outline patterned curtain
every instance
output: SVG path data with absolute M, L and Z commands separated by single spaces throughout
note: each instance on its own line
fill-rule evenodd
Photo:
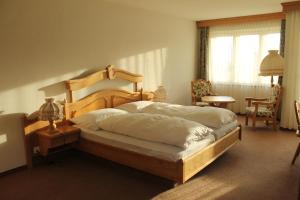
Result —
M 286 20 L 284 19 L 282 20 L 281 21 L 281 25 L 280 40 L 280 54 L 283 58 L 284 57 L 284 53 L 285 41 L 285 34 L 286 24 Z M 284 77 L 280 76 L 279 76 L 278 80 L 278 84 L 281 85 L 282 85 L 282 78 Z
M 285 41 L 285 33 L 286 25 L 286 21 L 284 18 L 282 21 L 281 19 L 281 23 L 280 38 L 280 54 L 283 58 L 284 57 L 284 53 Z M 279 120 L 281 119 L 281 115 L 282 105 L 280 105 L 277 115 L 277 119 Z M 283 76 L 279 76 L 278 79 L 278 84 L 282 86 L 283 80 Z
M 207 68 L 208 50 L 208 41 L 209 27 L 201 27 L 197 30 L 199 30 L 199 65 L 198 74 L 198 78 L 206 80 L 207 78 Z

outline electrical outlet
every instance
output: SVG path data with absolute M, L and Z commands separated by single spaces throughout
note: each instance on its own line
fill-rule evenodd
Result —
M 40 151 L 39 152 L 39 147 L 37 146 L 33 148 L 33 152 L 34 154 L 38 154 Z

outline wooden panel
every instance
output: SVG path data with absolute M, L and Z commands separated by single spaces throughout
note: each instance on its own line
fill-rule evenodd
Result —
M 78 141 L 79 139 L 79 134 L 78 133 L 75 133 L 71 134 L 65 135 L 65 142 L 64 140 L 65 144 L 67 144 L 72 143 Z
M 115 75 L 115 79 L 116 78 L 129 81 L 134 83 L 138 83 L 143 81 L 143 76 L 138 74 L 134 74 L 120 69 L 114 68 Z
M 143 95 L 139 92 L 130 92 L 123 90 L 116 89 L 113 89 L 109 90 L 101 90 L 90 95 L 76 102 L 72 103 L 65 103 L 65 113 L 66 119 L 69 119 L 73 117 L 78 116 L 87 112 L 94 110 L 113 107 L 119 105 L 123 103 L 141 100 L 142 98 L 144 99 L 153 97 L 154 96 L 149 93 Z
M 99 81 L 103 80 L 108 79 L 107 74 L 107 73 L 106 69 L 104 69 L 89 75 L 83 78 L 75 79 L 70 80 L 66 81 L 66 87 L 68 90 L 75 91 L 92 85 Z
M 285 18 L 285 14 L 282 12 L 279 12 L 275 13 L 264 14 L 256 15 L 246 16 L 227 18 L 215 19 L 209 20 L 197 21 L 197 27 L 206 27 L 222 25 L 236 24 L 240 24 L 252 22 L 267 21 L 265 20 L 283 19 Z
M 241 137 L 240 127 L 237 127 L 237 128 L 229 133 L 225 136 L 196 154 L 192 155 L 194 156 L 189 157 L 183 161 L 183 172 L 184 170 L 183 178 L 184 182 L 190 178 L 208 165 L 221 155 L 237 142 Z
M 300 1 L 293 1 L 291 2 L 286 2 L 281 4 L 283 8 L 283 12 L 287 12 L 296 10 L 300 10 Z
M 121 69 L 115 68 L 111 65 L 110 65 L 106 67 L 106 69 L 98 71 L 87 76 L 82 78 L 74 79 L 69 80 L 65 82 L 66 84 L 66 88 L 70 91 L 75 91 L 93 85 L 99 81 L 105 80 L 110 79 L 108 80 L 119 79 L 126 80 L 135 84 L 143 81 L 143 76 L 138 74 L 131 73 Z M 69 95 L 72 97 L 72 94 Z
M 88 112 L 91 111 L 103 108 L 105 108 L 109 107 L 110 100 L 109 91 L 105 90 L 102 90 L 89 95 L 86 97 L 76 102 L 72 103 L 65 103 L 65 107 L 64 112 L 65 110 L 65 115 L 66 119 L 72 118 Z
M 156 158 L 150 156 L 144 155 L 129 151 L 114 147 L 99 143 L 97 143 L 81 138 L 77 146 L 78 149 L 92 154 L 112 161 L 141 170 L 156 175 L 178 182 L 180 178 L 179 174 L 180 174 L 180 162 L 173 162 Z
M 49 122 L 47 121 L 26 121 L 24 127 L 24 134 L 27 135 L 35 131 L 45 127 L 49 125 Z
M 142 92 L 142 100 L 149 101 L 153 101 L 154 97 L 154 93 L 152 92 Z
M 175 162 L 165 160 L 110 146 L 105 144 L 97 143 L 80 138 L 78 144 L 75 145 L 78 149 L 134 168 L 175 181 L 178 183 L 183 183 L 196 173 L 202 169 L 210 163 L 234 144 L 242 136 L 237 133 L 241 130 L 238 128 L 230 133 L 229 135 L 222 138 L 217 142 L 210 145 L 198 153 L 183 160 L 179 160 Z M 113 107 L 128 102 L 142 100 L 149 100 L 153 99 L 153 92 L 145 93 L 141 90 L 140 92 L 129 92 L 124 90 L 113 89 L 109 90 L 102 90 L 94 93 L 76 102 L 66 103 L 64 111 L 67 119 L 72 117 L 81 115 L 92 110 L 104 108 Z M 71 80 L 67 81 L 66 84 L 72 99 L 72 91 L 80 89 L 91 85 L 100 80 L 108 79 L 112 80 L 118 78 L 132 82 L 136 86 L 138 82 L 142 82 L 143 76 L 134 74 L 119 69 L 115 69 L 111 66 L 108 66 L 105 71 L 100 71 L 81 79 Z M 36 143 L 35 135 L 33 131 L 48 125 L 48 122 L 36 122 L 32 123 L 25 123 L 24 132 L 28 134 L 26 138 L 27 148 L 28 165 L 31 165 L 32 150 Z M 76 137 L 70 137 L 70 141 Z
M 240 126 L 216 142 L 210 145 L 201 151 L 183 160 L 179 160 L 175 162 L 173 162 L 153 157 L 129 151 L 99 143 L 94 142 L 81 138 L 77 146 L 78 149 L 106 159 L 150 173 L 156 175 L 172 180 L 178 183 L 183 183 L 204 168 L 237 142 L 241 137 L 241 131 Z
M 116 107 L 123 104 L 131 102 L 133 102 L 137 101 L 142 100 L 141 94 L 139 93 L 135 93 L 135 94 L 127 96 L 112 96 L 112 107 Z

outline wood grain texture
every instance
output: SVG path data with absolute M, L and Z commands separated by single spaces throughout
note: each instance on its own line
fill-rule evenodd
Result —
M 56 133 L 51 133 L 46 129 L 39 130 L 36 132 L 38 137 L 38 143 L 40 151 L 40 152 L 43 156 L 47 156 L 48 154 L 49 149 L 73 143 L 79 140 L 79 136 L 81 131 L 79 128 L 72 126 L 65 125 L 58 128 Z
M 264 14 L 256 15 L 244 16 L 238 17 L 226 18 L 207 20 L 197 21 L 197 27 L 207 27 L 223 25 L 240 24 L 252 22 L 256 22 L 269 20 L 273 20 L 278 19 L 278 20 L 285 19 L 285 14 L 282 12 L 277 12 L 275 13 Z
M 216 159 L 232 146 L 239 140 L 241 139 L 241 129 L 242 128 L 238 127 L 232 131 L 222 138 L 193 155 L 186 158 L 186 159 L 175 161 L 174 162 L 150 156 L 141 154 L 134 152 L 103 144 L 91 141 L 81 138 L 76 148 L 82 151 L 87 152 L 100 157 L 128 166 L 171 180 L 177 183 L 182 184 L 190 178 L 208 165 Z
M 105 70 L 101 70 L 93 73 L 83 78 L 80 78 L 68 80 L 66 82 L 66 88 L 72 91 L 75 91 L 92 85 L 99 81 L 108 79 L 106 69 Z
M 130 151 L 111 146 L 104 144 L 98 143 L 81 138 L 77 146 L 76 146 L 79 150 L 90 153 L 97 156 L 128 166 L 137 169 L 159 176 L 172 180 L 176 182 L 181 181 L 180 174 L 180 166 L 183 164 L 179 161 L 177 162 L 173 162 L 145 155 Z
M 33 164 L 32 162 L 32 158 L 34 153 L 33 151 L 34 147 L 38 145 L 38 138 L 36 134 L 35 135 L 36 131 L 46 127 L 50 124 L 49 123 L 48 121 L 39 121 L 37 117 L 34 119 L 29 119 L 28 116 L 24 115 L 23 122 L 23 132 L 25 144 L 24 143 L 25 149 L 27 167 L 30 168 L 32 168 Z
M 281 4 L 283 8 L 283 12 L 285 12 L 285 13 L 290 11 L 299 10 L 300 10 L 300 1 L 291 1 L 293 2 L 289 2 L 281 3 Z
M 129 92 L 125 90 L 117 89 L 108 89 L 104 90 L 100 90 L 81 99 L 81 100 L 71 103 L 65 103 L 65 110 L 64 108 L 66 120 L 74 117 L 79 116 L 90 111 L 97 110 L 97 109 L 110 108 L 115 107 L 122 104 L 136 101 L 145 100 L 152 100 L 153 98 L 153 93 L 149 92 L 143 93 L 142 91 L 140 92 Z
M 76 146 L 78 149 L 113 161 L 122 164 L 159 176 L 169 179 L 179 184 L 183 183 L 210 163 L 228 149 L 241 138 L 241 129 L 238 127 L 219 140 L 193 155 L 183 160 L 174 161 L 174 162 L 158 158 L 145 155 L 115 147 L 96 142 L 94 142 L 81 138 Z M 153 100 L 153 93 L 140 90 L 140 92 L 129 92 L 124 90 L 114 89 L 107 90 L 101 90 L 89 95 L 78 101 L 65 102 L 64 109 L 66 120 L 93 110 L 114 107 L 129 102 L 144 100 Z M 72 80 L 66 81 L 67 85 L 67 88 L 71 93 L 79 88 L 85 87 L 107 78 L 111 80 L 117 77 L 136 83 L 142 80 L 142 77 L 134 75 L 128 72 L 121 70 L 114 70 L 114 68 L 108 67 L 105 72 L 101 71 L 96 75 L 99 77 L 89 75 L 87 78 L 83 78 L 79 80 Z M 34 122 L 38 124 L 32 126 L 30 129 L 26 127 L 32 125 L 28 123 L 24 129 L 28 136 L 28 157 L 32 158 L 32 150 L 36 143 L 32 137 L 36 135 L 34 132 L 45 125 L 40 122 Z
M 98 82 L 104 80 L 111 80 L 118 79 L 125 80 L 131 82 L 135 85 L 138 83 L 143 81 L 143 76 L 138 74 L 131 73 L 121 69 L 116 68 L 111 65 L 108 65 L 105 70 L 100 70 L 84 77 L 80 78 L 73 79 L 65 81 L 66 86 L 67 90 L 72 91 L 74 91 L 82 89 L 90 86 L 93 85 Z
M 210 163 L 234 144 L 237 140 L 241 139 L 240 127 L 239 127 L 228 134 L 228 136 L 222 138 L 216 143 L 212 144 L 185 160 L 181 160 L 173 162 L 145 155 L 115 147 L 110 146 L 103 144 L 94 142 L 81 138 L 78 144 L 77 148 L 81 150 L 116 162 L 122 164 L 156 175 L 172 180 L 179 184 L 183 183 Z M 142 89 L 140 92 L 130 92 L 123 90 L 117 90 L 100 90 L 80 100 L 65 104 L 65 112 L 66 119 L 81 115 L 92 110 L 115 107 L 125 103 L 141 100 L 149 100 L 153 99 L 153 93 L 144 93 Z M 111 80 L 117 77 L 136 83 L 142 80 L 135 75 L 125 71 L 108 67 L 105 75 Z M 85 81 L 84 77 L 80 82 L 84 83 L 79 87 L 86 87 Z M 72 87 L 67 87 L 71 92 L 73 91 Z M 81 84 L 77 82 L 76 84 Z
M 240 127 L 238 127 L 214 143 L 206 147 L 206 148 L 199 152 L 183 160 L 183 183 L 208 165 L 216 159 L 231 147 L 239 140 L 241 139 L 241 131 Z

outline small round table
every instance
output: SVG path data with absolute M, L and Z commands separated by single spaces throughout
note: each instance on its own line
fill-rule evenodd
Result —
M 213 106 L 221 107 L 222 108 L 226 108 L 228 103 L 234 103 L 235 101 L 235 99 L 229 96 L 205 96 L 201 98 L 202 101 L 208 103 Z

